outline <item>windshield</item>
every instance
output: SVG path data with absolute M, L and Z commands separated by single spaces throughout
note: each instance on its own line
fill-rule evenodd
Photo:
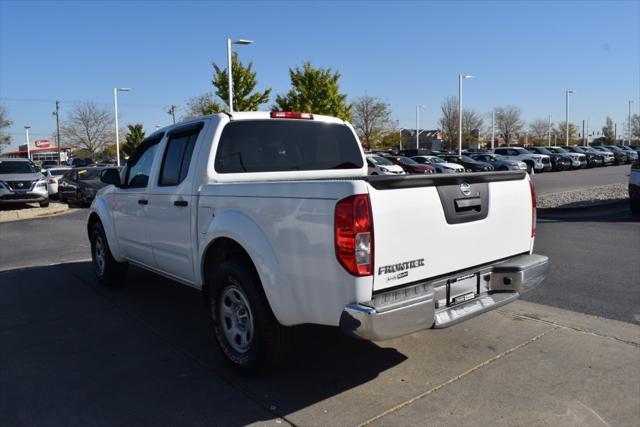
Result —
M 530 152 L 523 148 L 514 148 L 514 150 L 518 152 L 520 154 L 530 154 Z
M 444 163 L 446 162 L 442 159 L 438 157 L 432 157 L 428 160 L 432 163 Z
M 621 149 L 615 146 L 603 146 L 610 151 L 615 151 L 619 152 L 623 150 L 619 150 Z
M 0 161 L 0 174 L 26 174 L 38 172 L 38 171 L 32 163 L 24 161 Z
M 535 150 L 536 152 L 540 154 L 544 154 L 546 155 L 553 154 L 550 151 L 545 148 L 541 147 L 537 147 Z
M 99 179 L 100 175 L 101 169 L 93 168 L 89 168 L 85 169 L 82 169 L 78 170 L 78 179 L 83 181 L 94 180 Z
M 49 173 L 53 176 L 61 176 L 65 174 L 69 169 L 48 169 Z
M 475 162 L 475 160 L 468 156 L 462 156 L 462 160 L 466 162 Z
M 558 147 L 554 147 L 552 150 L 557 153 L 568 153 L 568 151 L 562 148 Z
M 407 165 L 414 165 L 418 164 L 418 163 L 411 159 L 406 157 L 399 157 L 395 158 L 402 164 Z
M 377 165 L 385 165 L 383 166 L 393 165 L 393 163 L 387 159 L 383 157 L 379 156 L 369 156 L 368 159 L 369 160 L 373 163 Z

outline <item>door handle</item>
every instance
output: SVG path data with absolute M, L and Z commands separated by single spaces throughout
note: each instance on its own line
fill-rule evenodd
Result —
M 176 200 L 178 201 L 174 201 L 174 205 L 180 207 L 184 207 L 188 206 L 188 201 L 182 200 Z
M 144 199 L 139 199 L 138 202 L 138 204 L 143 205 L 148 205 L 148 200 Z

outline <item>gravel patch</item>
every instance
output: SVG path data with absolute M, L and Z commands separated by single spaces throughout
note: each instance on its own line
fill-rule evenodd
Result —
M 628 199 L 628 184 L 624 183 L 619 183 L 602 186 L 594 187 L 586 189 L 537 195 L 537 208 L 573 208 L 588 207 Z

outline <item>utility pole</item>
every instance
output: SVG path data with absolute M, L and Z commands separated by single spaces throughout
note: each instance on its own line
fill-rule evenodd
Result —
M 169 111 L 167 113 L 171 115 L 173 120 L 173 124 L 177 123 L 176 122 L 175 117 L 175 111 L 176 107 L 175 105 L 171 105 Z
M 54 114 L 56 118 L 56 128 L 57 142 L 58 162 L 60 165 L 61 161 L 61 149 L 60 136 L 59 115 L 59 107 L 60 101 L 55 101 L 55 109 L 56 109 Z
M 495 147 L 495 108 L 492 112 L 492 132 L 491 149 L 493 150 Z
M 585 130 L 585 120 L 582 120 L 582 131 L 583 147 L 585 144 L 585 137 L 586 139 Z
M 571 94 L 574 92 L 571 90 L 566 90 L 565 92 L 566 96 L 565 107 L 565 143 L 570 146 L 569 135 L 569 94 Z

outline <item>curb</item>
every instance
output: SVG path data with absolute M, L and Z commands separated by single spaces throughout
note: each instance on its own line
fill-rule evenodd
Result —
M 57 215 L 66 212 L 70 210 L 69 206 L 60 204 L 60 205 L 43 208 L 37 208 L 21 210 L 6 211 L 0 212 L 0 223 L 16 221 L 30 219 L 46 217 Z
M 629 202 L 629 199 L 620 199 L 616 200 L 608 200 L 601 203 L 579 207 L 568 207 L 546 208 L 537 208 L 537 216 L 541 218 L 551 215 L 558 214 L 594 214 L 603 212 L 612 209 L 627 207 Z

